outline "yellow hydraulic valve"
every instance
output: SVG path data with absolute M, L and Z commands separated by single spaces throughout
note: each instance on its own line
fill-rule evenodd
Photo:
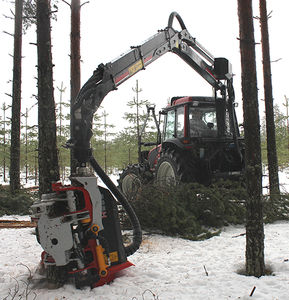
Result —
M 108 266 L 105 261 L 104 250 L 99 241 L 97 237 L 96 240 L 96 252 L 98 265 L 99 269 L 99 273 L 100 277 L 104 277 L 107 276 L 108 271 L 107 270 Z M 95 224 L 93 224 L 90 229 L 96 236 L 98 236 L 99 228 L 99 226 Z

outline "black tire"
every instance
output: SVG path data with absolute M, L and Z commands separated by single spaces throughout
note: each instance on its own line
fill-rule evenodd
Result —
M 125 169 L 123 171 L 120 175 L 120 177 L 118 181 L 120 190 L 122 191 L 124 195 L 128 197 L 132 195 L 135 195 L 141 187 L 143 183 L 147 183 L 150 179 L 151 175 L 151 173 L 145 165 L 141 164 L 133 164 L 135 165 L 130 165 Z
M 175 185 L 181 182 L 195 182 L 195 169 L 191 153 L 189 152 L 173 149 L 167 148 L 161 152 L 160 160 L 159 158 L 155 172 L 155 176 L 156 180 L 159 185 Z

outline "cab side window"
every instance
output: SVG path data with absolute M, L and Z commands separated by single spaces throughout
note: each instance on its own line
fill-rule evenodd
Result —
M 184 119 L 184 107 L 179 107 L 177 110 L 177 127 L 176 129 L 177 133 L 177 137 L 184 137 L 184 128 L 185 124 Z
M 168 111 L 166 119 L 165 134 L 165 139 L 169 139 L 174 137 L 175 121 L 175 112 L 173 109 L 172 111 Z

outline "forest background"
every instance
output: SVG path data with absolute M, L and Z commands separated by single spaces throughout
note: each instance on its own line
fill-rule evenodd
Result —
M 137 125 L 136 110 L 140 109 L 140 127 L 146 113 L 145 103 L 155 103 L 158 96 L 157 109 L 165 106 L 170 96 L 174 96 L 179 94 L 182 89 L 186 93 L 194 94 L 199 81 L 190 69 L 189 72 L 184 65 L 180 64 L 186 80 L 182 79 L 185 83 L 179 84 L 175 76 L 181 74 L 173 58 L 171 56 L 168 61 L 164 60 L 152 67 L 153 71 L 158 68 L 162 70 L 162 80 L 157 79 L 156 85 L 149 85 L 144 76 L 154 80 L 152 72 L 148 70 L 137 78 L 140 88 L 136 88 L 136 82 L 132 80 L 128 82 L 118 96 L 118 92 L 111 98 L 104 100 L 104 107 L 97 111 L 94 121 L 94 135 L 92 139 L 92 146 L 96 158 L 108 174 L 120 170 L 129 164 L 137 161 Z M 94 0 L 82 7 L 82 27 L 91 31 L 82 30 L 83 68 L 83 82 L 87 78 L 90 71 L 99 63 L 108 61 L 121 53 L 119 49 L 124 50 L 134 43 L 146 39 L 160 28 L 165 28 L 166 18 L 174 8 L 170 0 L 165 8 L 158 6 L 151 12 L 152 16 L 158 15 L 152 23 L 148 24 L 137 19 L 135 15 L 130 12 L 131 20 L 127 21 L 128 13 L 124 4 L 121 8 L 123 13 L 122 17 L 116 17 L 114 11 L 110 13 L 110 25 L 107 30 L 103 30 L 103 26 L 96 27 L 100 21 L 93 22 L 91 18 L 96 16 L 103 21 L 109 8 L 103 7 L 101 11 Z M 68 90 L 69 72 L 69 67 L 65 61 L 69 61 L 69 15 L 70 11 L 63 1 L 58 1 L 57 18 L 52 24 L 52 36 L 55 35 L 53 46 L 53 58 L 55 55 L 55 97 L 57 116 L 57 127 L 59 158 L 62 180 L 69 175 L 69 150 L 62 147 L 69 138 L 69 94 Z M 32 66 L 36 65 L 36 50 L 33 44 L 35 40 L 35 26 L 25 31 L 23 47 L 24 51 L 22 112 L 21 145 L 21 170 L 24 183 L 32 178 L 37 186 L 38 171 L 37 146 L 38 142 L 36 113 L 37 103 L 35 96 L 36 81 L 33 77 Z M 8 60 L 13 48 L 13 38 L 7 34 L 13 32 L 13 21 L 6 16 L 14 17 L 10 11 L 14 8 L 10 1 L 2 0 L 1 5 L 1 36 L 8 47 L 1 47 L 1 57 L 5 71 L 1 75 L 0 146 L 0 166 L 2 170 L 2 181 L 8 182 L 9 173 L 11 97 L 10 96 L 12 72 L 12 60 Z M 277 85 L 277 93 L 275 111 L 277 146 L 279 166 L 282 170 L 288 167 L 289 158 L 288 109 L 288 99 L 285 95 L 286 91 L 285 84 L 280 89 L 281 81 Z M 236 71 L 236 95 L 240 94 L 240 79 L 239 62 L 235 62 L 235 56 L 231 59 L 228 47 L 217 46 L 215 39 L 220 39 L 219 35 L 212 40 L 212 35 L 204 19 L 192 21 L 186 16 L 185 5 L 181 0 L 178 11 L 185 21 L 188 28 L 195 28 L 201 42 L 208 40 L 208 48 L 230 58 Z M 235 15 L 227 15 L 233 1 L 222 1 L 226 10 L 219 10 L 220 22 L 220 28 L 224 28 L 223 35 L 236 36 L 232 45 L 232 51 L 236 50 L 238 61 L 237 19 Z M 277 70 L 287 59 L 282 56 L 282 51 L 278 52 L 274 51 L 276 29 L 272 28 L 273 52 L 275 63 L 273 67 L 273 80 L 275 73 L 278 81 L 280 75 Z M 265 122 L 262 121 L 262 146 L 264 167 L 266 164 L 266 139 Z M 63 28 L 62 36 L 67 31 L 67 36 L 60 45 L 57 36 L 58 28 Z M 155 129 L 149 128 L 148 133 L 145 139 L 150 141 L 155 138 Z M 113 24 L 117 24 L 122 20 L 119 31 L 128 33 L 116 35 Z M 171 69 L 172 82 L 168 82 L 167 74 L 163 74 L 163 70 Z M 193 92 L 187 82 L 188 73 L 194 82 Z M 219 9 L 210 1 L 204 1 L 212 5 L 208 15 Z M 133 32 L 127 28 L 136 27 L 138 23 L 141 30 Z M 179 90 L 171 91 L 168 85 L 179 86 Z M 93 54 L 95 62 L 91 63 L 91 56 L 87 55 L 89 49 Z M 226 22 L 231 22 L 231 29 L 222 25 Z M 279 20 L 273 15 L 273 26 Z M 204 94 L 203 88 L 197 90 L 197 94 Z M 171 64 L 172 68 L 164 68 L 164 64 Z M 115 40 L 108 41 L 113 32 Z M 242 123 L 242 114 L 239 110 L 239 119 Z M 262 101 L 260 101 L 261 113 L 263 109 Z M 272 1 L 268 1 L 269 7 L 273 5 Z M 91 26 L 86 28 L 88 20 Z M 60 51 L 62 57 L 60 62 L 59 55 Z M 280 8 L 275 14 L 281 13 Z M 200 4 L 201 10 L 205 4 Z M 133 2 L 125 1 L 129 5 Z M 102 56 L 103 51 L 108 52 Z M 67 71 L 62 70 L 67 66 Z M 145 23 L 147 28 L 143 30 Z M 287 49 L 285 43 L 283 49 Z M 2 78 L 6 81 L 4 85 Z

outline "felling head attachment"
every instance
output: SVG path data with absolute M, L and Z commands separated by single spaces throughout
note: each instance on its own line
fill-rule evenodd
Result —
M 109 190 L 97 186 L 97 178 L 93 176 L 86 168 L 77 170 L 80 176 L 71 178 L 75 185 L 64 186 L 59 183 L 53 184 L 53 193 L 44 194 L 41 199 L 32 206 L 33 214 L 32 218 L 37 221 L 37 238 L 43 249 L 41 263 L 46 271 L 46 275 L 48 280 L 58 285 L 65 283 L 72 278 L 78 288 L 87 285 L 93 287 L 100 286 L 113 280 L 116 272 L 133 265 L 127 261 L 127 258 L 123 244 L 116 203 Z

